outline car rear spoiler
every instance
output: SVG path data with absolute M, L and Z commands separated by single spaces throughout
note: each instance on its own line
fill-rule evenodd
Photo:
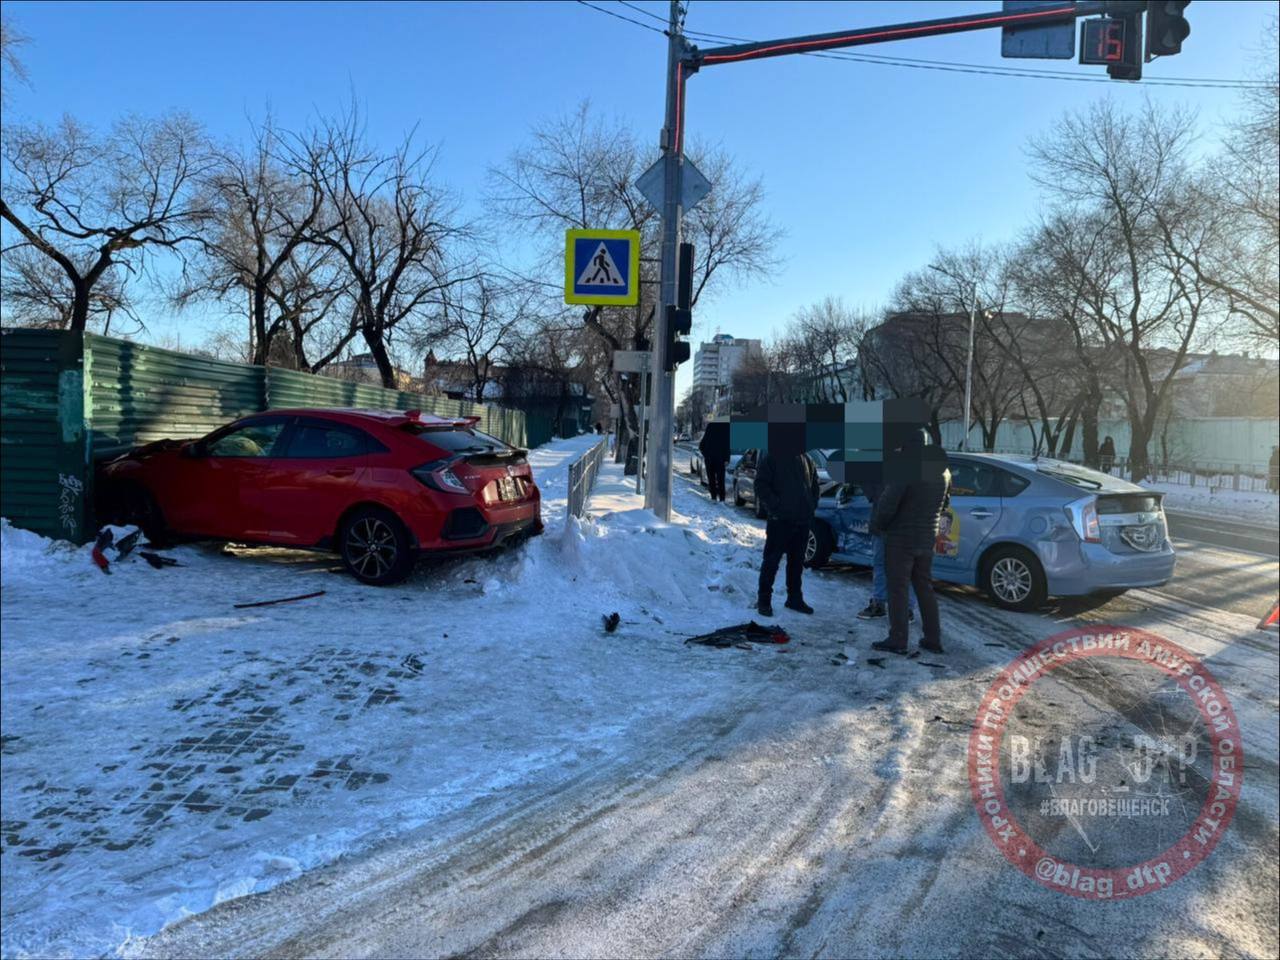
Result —
M 482 417 L 477 415 L 471 415 L 451 417 L 447 417 L 434 414 L 428 414 L 435 421 L 429 425 L 442 426 L 473 427 L 481 421 Z M 423 418 L 423 412 L 416 408 L 404 411 L 404 415 L 410 422 L 427 423 Z

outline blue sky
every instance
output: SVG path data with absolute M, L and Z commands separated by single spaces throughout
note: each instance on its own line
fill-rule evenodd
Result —
M 666 38 L 575 3 L 39 3 L 7 0 L 4 11 L 31 40 L 24 53 L 32 88 L 10 89 L 9 113 L 52 122 L 64 112 L 103 126 L 127 110 L 148 115 L 179 107 L 201 119 L 216 136 L 240 136 L 248 115 L 260 116 L 268 104 L 285 127 L 339 106 L 352 89 L 367 106 L 370 136 L 389 145 L 414 125 L 441 149 L 437 172 L 469 204 L 483 196 L 487 170 L 517 147 L 537 120 L 571 110 L 583 99 L 630 124 L 655 150 L 662 119 Z M 1198 108 L 1207 143 L 1238 107 L 1234 91 L 1152 85 L 1010 78 L 794 57 L 707 68 L 688 87 L 688 133 L 698 141 L 720 144 L 765 181 L 768 214 L 785 229 L 784 265 L 773 280 L 725 291 L 695 316 L 696 339 L 720 331 L 767 339 L 800 306 L 832 293 L 857 306 L 880 306 L 904 272 L 926 263 L 936 245 L 1011 238 L 1034 216 L 1039 199 L 1027 176 L 1024 144 L 1064 112 L 1106 96 L 1135 107 L 1144 98 Z M 687 23 L 690 29 L 759 39 L 996 9 L 999 2 L 761 2 L 692 0 Z M 1248 77 L 1275 3 L 1200 1 L 1187 8 L 1193 31 L 1180 56 L 1146 66 L 1146 77 Z M 863 52 L 998 66 L 1048 67 L 1097 78 L 1102 70 L 1064 61 L 1002 61 L 998 30 L 862 47 Z M 153 322 L 155 333 L 198 344 L 207 318 L 192 314 Z M 592 2 L 657 27 L 655 21 L 609 0 Z M 663 16 L 665 2 L 634 0 L 634 5 Z

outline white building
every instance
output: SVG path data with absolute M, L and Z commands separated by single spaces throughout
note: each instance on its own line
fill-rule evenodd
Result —
M 762 340 L 740 339 L 727 334 L 716 334 L 711 341 L 702 343 L 694 356 L 692 388 L 705 390 L 711 399 L 730 385 L 733 374 L 751 354 L 762 355 Z

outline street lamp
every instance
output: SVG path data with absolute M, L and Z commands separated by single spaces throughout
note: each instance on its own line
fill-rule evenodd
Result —
M 966 450 L 970 427 L 974 341 L 974 334 L 979 280 L 975 277 L 971 288 L 966 369 L 964 396 L 963 423 L 963 433 L 960 445 L 960 450 Z M 928 268 L 947 276 L 951 276 L 947 271 L 935 264 L 930 264 Z

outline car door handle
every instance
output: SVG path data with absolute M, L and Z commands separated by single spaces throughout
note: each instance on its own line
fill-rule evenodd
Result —
M 992 511 L 981 508 L 974 508 L 969 511 L 971 516 L 980 519 L 985 519 L 994 516 Z
M 346 467 L 336 467 L 328 470 L 327 475 L 335 477 L 345 477 L 353 475 L 355 471 L 354 468 Z

